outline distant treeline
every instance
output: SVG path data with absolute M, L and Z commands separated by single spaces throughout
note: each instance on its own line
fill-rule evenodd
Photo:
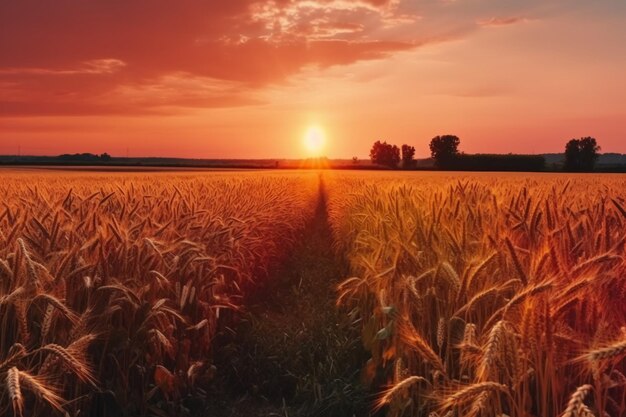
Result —
M 564 170 L 565 154 L 539 154 L 535 155 L 519 154 L 468 154 L 460 152 L 452 153 L 440 159 L 440 166 L 435 158 L 414 159 L 412 150 L 405 146 L 401 149 L 402 159 L 392 153 L 393 159 L 390 164 L 374 160 L 353 158 L 349 159 L 335 159 L 321 158 L 299 159 L 201 159 L 154 157 L 113 157 L 106 153 L 100 154 L 83 153 L 52 156 L 0 155 L 0 165 L 66 166 L 95 167 L 121 167 L 160 168 L 249 169 L 318 169 L 322 168 L 356 170 L 366 170 L 389 169 L 428 170 L 439 169 L 462 171 L 541 171 L 552 172 Z M 599 154 L 593 171 L 597 172 L 626 172 L 626 155 L 613 153 Z M 383 143 L 383 148 L 393 146 Z
M 25 164 L 77 164 L 81 165 L 88 164 L 106 164 L 112 162 L 112 158 L 109 154 L 105 153 L 99 155 L 90 153 L 79 153 L 75 154 L 65 154 L 54 156 L 41 156 L 19 155 L 12 155 L 0 156 L 0 163 L 11 164 L 16 164 L 20 165 Z
M 174 158 L 160 157 L 113 157 L 105 153 L 100 155 L 88 153 L 82 153 L 80 154 L 66 154 L 54 156 L 4 155 L 0 155 L 0 165 L 31 165 L 54 166 L 100 166 L 123 167 L 168 167 L 175 168 L 179 167 L 190 168 L 236 168 L 245 169 L 276 168 L 278 160 L 229 160 L 207 159 Z
M 596 162 L 596 166 L 600 165 L 606 167 L 613 167 L 626 166 L 626 154 L 614 153 L 610 153 L 606 152 L 598 155 L 598 158 Z M 543 155 L 546 159 L 546 164 L 549 166 L 553 164 L 556 165 L 563 165 L 565 162 L 565 153 L 549 153 Z
M 429 144 L 434 167 L 443 170 L 488 171 L 546 171 L 546 160 L 543 155 L 505 154 L 467 154 L 459 151 L 460 139 L 452 134 L 434 137 Z M 415 153 L 415 147 L 403 143 L 401 147 L 379 140 L 374 143 L 370 152 L 370 158 L 373 164 L 392 169 L 419 169 L 418 162 L 414 157 Z
M 441 170 L 490 171 L 555 171 L 578 172 L 626 172 L 626 156 L 618 154 L 608 154 L 604 156 L 599 153 L 601 149 L 596 139 L 592 137 L 575 138 L 567 141 L 564 154 L 529 155 L 525 154 L 467 154 L 459 150 L 460 140 L 457 135 L 438 135 L 430 140 L 429 146 L 434 167 Z M 403 169 L 407 170 L 420 169 L 418 162 L 415 158 L 415 147 L 405 143 L 400 147 L 391 143 L 378 140 L 373 145 L 370 151 L 370 158 L 373 164 L 390 169 Z
M 452 158 L 444 168 L 454 170 L 459 170 L 474 171 L 478 170 L 487 171 L 544 171 L 546 167 L 546 161 L 544 157 L 540 155 L 506 154 L 460 154 Z
M 59 161 L 64 162 L 89 162 L 87 163 L 96 162 L 107 162 L 111 161 L 111 157 L 109 154 L 105 153 L 99 155 L 95 154 L 87 153 L 83 153 L 79 154 L 63 154 L 57 157 Z

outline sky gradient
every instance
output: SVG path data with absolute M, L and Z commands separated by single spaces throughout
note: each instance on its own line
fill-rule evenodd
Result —
M 327 141 L 325 155 L 341 158 L 366 157 L 374 140 L 415 145 L 418 157 L 428 156 L 428 140 L 437 134 L 458 134 L 463 152 L 524 153 L 561 152 L 569 138 L 594 135 L 605 152 L 626 152 L 626 2 L 619 0 L 303 0 L 203 0 L 103 0 L 75 1 L 0 0 L 0 154 L 40 154 L 107 152 L 114 155 L 216 158 L 296 158 L 307 156 L 303 138 L 312 125 L 324 130 Z

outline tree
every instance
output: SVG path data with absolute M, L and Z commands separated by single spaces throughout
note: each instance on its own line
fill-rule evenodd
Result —
M 601 149 L 597 142 L 595 138 L 590 137 L 580 138 L 581 161 L 582 169 L 585 171 L 593 171 L 594 167 L 599 155 L 598 153 Z
M 564 167 L 566 171 L 577 171 L 580 166 L 580 154 L 579 139 L 572 139 L 566 144 L 565 151 L 565 162 Z
M 588 172 L 593 171 L 600 149 L 595 138 L 589 137 L 582 137 L 584 138 L 570 140 L 566 145 L 565 150 L 565 163 L 564 168 L 568 171 Z
M 403 144 L 401 148 L 403 168 L 411 168 L 415 166 L 415 162 L 416 162 L 414 158 L 415 154 L 415 148 L 406 144 Z
M 460 143 L 460 139 L 456 136 L 452 135 L 444 135 L 440 136 L 437 136 L 432 139 L 429 146 L 430 146 L 431 155 L 435 162 L 435 165 L 439 168 L 447 168 L 451 167 L 455 159 L 459 155 L 458 147 Z
M 354 164 L 358 164 L 359 160 L 358 157 L 354 156 L 352 159 L 352 163 Z
M 376 141 L 373 146 L 370 152 L 370 157 L 373 163 L 393 168 L 397 167 L 400 161 L 400 149 L 395 145 L 388 144 L 385 142 Z

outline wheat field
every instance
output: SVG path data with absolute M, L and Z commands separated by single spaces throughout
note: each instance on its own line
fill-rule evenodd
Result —
M 346 254 L 352 276 L 339 285 L 339 303 L 347 307 L 362 331 L 363 341 L 371 356 L 363 371 L 364 379 L 387 387 L 379 395 L 376 407 L 385 408 L 387 416 L 625 416 L 626 296 L 626 179 L 622 176 L 588 176 L 503 174 L 423 174 L 410 176 L 387 174 L 356 175 L 340 174 L 328 179 L 329 213 L 338 251 Z
M 0 416 L 162 416 L 195 415 L 194 407 L 215 395 L 209 388 L 224 370 L 215 366 L 215 351 L 223 333 L 236 333 L 249 296 L 275 275 L 286 258 L 303 255 L 293 247 L 307 248 L 307 228 L 313 218 L 330 224 L 329 246 L 343 263 L 346 274 L 313 284 L 328 287 L 338 310 L 360 334 L 364 360 L 355 372 L 357 382 L 370 392 L 367 416 L 591 417 L 626 416 L 626 177 L 618 175 L 506 174 L 275 171 L 257 172 L 108 172 L 3 170 L 0 177 Z M 323 369 L 330 381 L 337 361 L 331 347 L 324 354 L 328 365 L 305 376 L 317 402 L 329 388 L 316 385 L 315 374 Z M 325 347 L 349 344 L 326 339 L 355 333 L 324 332 L 310 339 L 324 338 Z M 343 415 L 325 403 L 324 413 L 296 415 Z M 300 283 L 285 283 L 304 299 Z M 306 314 L 313 315 L 317 300 L 308 300 Z M 279 415 L 290 415 L 284 403 Z
M 241 306 L 239 300 L 298 237 L 298 232 L 315 207 L 318 183 L 315 174 L 203 174 L 41 173 L 4 171 L 0 185 L 0 321 L 0 415 L 51 415 L 52 411 L 77 415 L 180 415 L 169 401 L 191 395 L 202 398 L 202 381 L 212 377 L 212 340 L 219 325 Z

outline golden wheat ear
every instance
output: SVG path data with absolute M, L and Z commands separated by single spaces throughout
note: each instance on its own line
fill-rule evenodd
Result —
M 19 375 L 19 380 L 23 387 L 31 392 L 39 399 L 43 401 L 53 408 L 63 413 L 65 411 L 62 406 L 65 401 L 59 394 L 56 387 L 53 386 L 45 377 L 34 375 L 24 371 L 18 371 Z
M 392 386 L 387 390 L 382 393 L 382 395 L 376 403 L 375 410 L 380 410 L 384 406 L 394 400 L 397 395 L 403 391 L 408 390 L 412 386 L 418 383 L 423 383 L 430 384 L 425 378 L 417 376 L 411 376 L 400 381 Z
M 22 396 L 20 383 L 19 378 L 19 372 L 16 367 L 13 367 L 8 370 L 6 377 L 6 384 L 13 410 L 14 416 L 22 416 L 23 412 L 24 401 Z
M 586 384 L 577 388 L 575 392 L 571 396 L 566 409 L 561 415 L 560 417 L 589 417 L 594 415 L 589 411 L 588 407 L 584 404 L 584 400 L 589 393 L 594 389 L 590 384 Z
M 55 387 L 50 384 L 45 378 L 20 370 L 16 367 L 12 367 L 7 372 L 6 379 L 6 383 L 14 414 L 14 416 L 22 416 L 24 407 L 24 399 L 22 391 L 27 390 L 34 394 L 37 399 L 44 402 L 53 408 L 61 412 L 64 412 L 62 405 L 64 401 L 59 395 Z
M 452 409 L 476 400 L 478 396 L 484 393 L 503 393 L 508 394 L 509 390 L 507 386 L 494 382 L 481 382 L 466 386 L 446 397 L 442 403 L 443 409 Z
M 76 375 L 81 381 L 96 387 L 97 383 L 96 380 L 85 356 L 85 349 L 90 344 L 93 339 L 92 335 L 88 335 L 79 339 L 67 348 L 61 346 L 56 344 L 48 344 L 39 348 L 40 351 L 44 351 L 52 354 L 61 359 L 66 368 Z

